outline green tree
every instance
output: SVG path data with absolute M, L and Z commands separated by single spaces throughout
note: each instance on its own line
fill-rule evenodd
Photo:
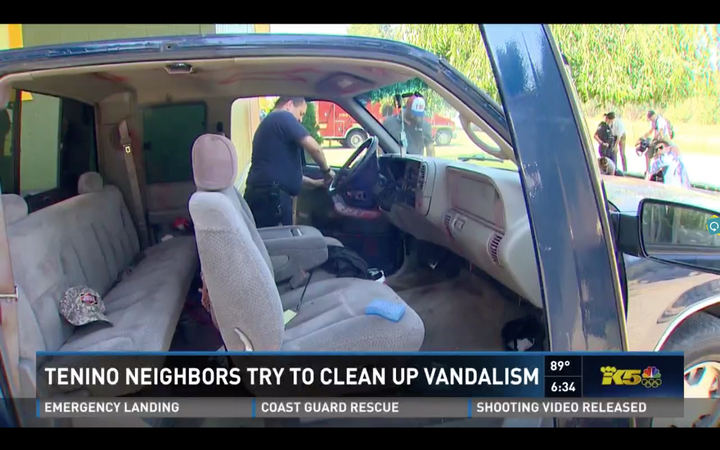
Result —
M 696 98 L 711 106 L 701 113 L 711 117 L 713 123 L 720 120 L 720 81 L 717 69 L 718 49 L 718 35 L 716 27 L 705 25 L 629 25 L 625 24 L 597 25 L 551 24 L 553 34 L 571 66 L 578 92 L 584 102 L 593 101 L 603 105 L 648 105 L 663 107 Z M 498 101 L 497 89 L 481 35 L 476 24 L 420 24 L 376 25 L 352 25 L 349 29 L 350 34 L 391 39 L 405 42 L 432 52 L 445 59 Z
M 315 103 L 313 102 L 307 102 L 307 109 L 302 121 L 302 124 L 306 129 L 311 136 L 320 144 L 322 144 L 324 140 L 319 131 L 319 125 L 317 119 Z
M 392 31 L 393 25 L 385 24 L 351 24 L 348 30 L 348 35 L 371 37 L 388 39 L 392 39 Z

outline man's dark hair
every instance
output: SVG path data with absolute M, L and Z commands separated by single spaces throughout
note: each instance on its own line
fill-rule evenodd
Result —
M 647 118 L 649 119 L 654 115 L 657 113 L 653 110 L 649 110 L 647 113 Z
M 298 97 L 282 96 L 276 101 L 275 105 L 275 109 L 285 106 L 288 102 L 291 102 L 296 106 L 306 103 L 306 99 L 303 97 Z
M 605 117 L 610 120 L 614 120 L 615 118 L 615 113 L 613 112 L 609 112 L 605 114 Z

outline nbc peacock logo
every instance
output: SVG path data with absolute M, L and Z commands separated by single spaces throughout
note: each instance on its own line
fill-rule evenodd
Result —
M 660 371 L 654 366 L 648 366 L 642 373 L 642 379 L 641 384 L 645 387 L 650 389 L 659 387 L 662 383 Z

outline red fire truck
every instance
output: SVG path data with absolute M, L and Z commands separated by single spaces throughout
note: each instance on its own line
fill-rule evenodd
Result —
M 366 140 L 369 134 L 345 111 L 335 103 L 324 101 L 316 101 L 316 108 L 317 117 L 321 136 L 328 141 L 337 141 L 346 147 L 356 148 Z M 436 114 L 425 118 L 432 126 L 433 137 L 436 145 L 441 146 L 449 145 L 456 136 L 455 123 L 450 119 Z M 377 120 L 382 123 L 385 118 L 383 112 L 387 113 L 390 111 L 383 111 L 383 105 L 379 103 L 370 103 L 368 109 Z M 394 108 L 391 114 L 398 114 L 400 109 Z

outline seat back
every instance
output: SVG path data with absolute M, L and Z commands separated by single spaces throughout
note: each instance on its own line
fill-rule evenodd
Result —
M 198 191 L 190 198 L 189 209 L 195 228 L 195 235 L 203 274 L 215 317 L 227 349 L 231 351 L 275 351 L 280 349 L 284 334 L 284 324 L 282 304 L 274 279 L 271 262 L 264 244 L 255 227 L 250 227 L 233 184 L 237 175 L 237 157 L 232 142 L 223 136 L 212 134 L 206 134 L 197 138 L 192 151 L 193 173 Z
M 271 272 L 274 272 L 272 262 L 267 249 L 257 229 L 253 215 L 246 201 L 235 187 L 233 183 L 228 189 L 234 192 L 236 198 L 231 198 L 232 205 L 238 212 L 246 224 L 248 228 L 254 243 L 258 248 L 262 256 L 269 268 Z M 225 138 L 232 146 L 232 150 L 237 158 L 234 146 L 230 140 Z M 193 171 L 195 174 L 195 154 L 193 150 Z M 194 149 L 200 138 L 198 138 L 192 149 Z M 196 180 L 196 189 L 201 190 L 197 184 Z M 216 136 L 220 136 L 224 138 L 226 136 L 214 134 Z M 237 178 L 237 171 L 233 177 Z M 197 165 L 204 164 L 198 161 Z M 209 136 L 212 134 L 207 134 L 202 136 Z M 234 167 L 238 167 L 236 163 Z

